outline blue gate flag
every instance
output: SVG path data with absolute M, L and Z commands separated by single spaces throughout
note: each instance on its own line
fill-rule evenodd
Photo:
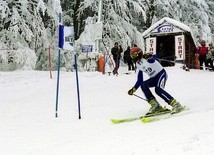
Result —
M 64 44 L 64 26 L 63 25 L 59 25 L 59 37 L 58 46 L 59 48 L 63 48 Z

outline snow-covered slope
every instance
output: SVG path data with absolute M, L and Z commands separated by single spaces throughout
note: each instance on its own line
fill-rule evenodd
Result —
M 119 68 L 120 76 L 113 76 L 103 75 L 97 72 L 79 72 L 81 107 L 81 113 L 82 119 L 78 120 L 78 113 L 75 72 L 61 72 L 60 79 L 59 108 L 59 117 L 55 119 L 56 85 L 56 72 L 53 73 L 53 79 L 49 79 L 49 72 L 33 71 L 26 71 L 4 72 L 0 72 L 0 87 L 1 91 L 0 104 L 0 153 L 6 155 L 141 155 L 146 154 L 157 155 L 209 155 L 214 154 L 214 150 L 213 146 L 214 140 L 214 123 L 213 118 L 214 114 L 213 87 L 214 72 L 194 70 L 188 72 L 183 70 L 178 66 L 166 68 L 169 76 L 166 88 L 180 103 L 190 108 L 189 113 L 181 116 L 147 124 L 143 124 L 139 121 L 114 125 L 110 121 L 111 118 L 120 118 L 138 116 L 145 114 L 150 106 L 144 101 L 134 96 L 127 95 L 127 91 L 134 85 L 136 78 L 136 73 L 123 74 L 128 68 Z M 135 94 L 144 97 L 140 89 Z M 158 99 L 162 105 L 166 105 L 159 97 Z

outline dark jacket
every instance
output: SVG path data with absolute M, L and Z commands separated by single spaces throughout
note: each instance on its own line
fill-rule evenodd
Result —
M 133 62 L 132 61 L 132 59 L 130 55 L 130 48 L 126 48 L 128 49 L 124 52 L 124 56 L 123 59 L 124 57 L 124 62 L 127 63 Z
M 113 55 L 113 59 L 120 59 L 121 55 L 121 54 L 123 51 L 121 47 L 120 48 L 116 47 L 113 47 L 111 50 L 111 54 Z

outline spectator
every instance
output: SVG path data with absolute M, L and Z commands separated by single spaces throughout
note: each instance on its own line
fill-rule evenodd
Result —
M 123 50 L 121 46 L 121 45 L 118 44 L 118 42 L 115 42 L 114 46 L 111 50 L 111 54 L 113 55 L 113 59 L 115 63 L 115 67 L 113 71 L 114 76 L 115 74 L 118 75 L 118 71 L 120 63 L 121 54 L 123 51 Z
M 197 54 L 199 55 L 200 69 L 203 69 L 203 64 L 205 64 L 205 68 L 207 69 L 206 62 L 206 56 L 208 52 L 208 47 L 206 47 L 206 43 L 205 40 L 201 40 L 200 42 L 201 46 L 199 46 L 197 50 Z
M 132 70 L 136 70 L 135 69 L 132 59 L 130 55 L 130 50 L 131 52 L 130 47 L 129 45 L 124 53 L 124 58 L 123 56 L 124 60 L 124 63 L 128 64 L 128 71 Z
M 214 59 L 214 48 L 212 43 L 209 44 L 208 54 L 206 56 L 206 65 L 209 69 L 210 70 L 214 71 L 213 61 Z

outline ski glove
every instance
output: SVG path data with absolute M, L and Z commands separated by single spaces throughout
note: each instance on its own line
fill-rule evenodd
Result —
M 129 96 L 130 95 L 134 95 L 133 94 L 136 90 L 136 88 L 134 87 L 128 91 Z

